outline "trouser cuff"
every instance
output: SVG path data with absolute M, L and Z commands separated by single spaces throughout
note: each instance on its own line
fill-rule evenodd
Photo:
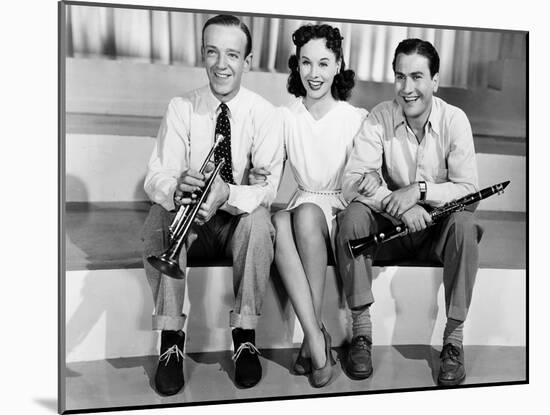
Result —
M 458 306 L 450 306 L 447 314 L 447 318 L 449 318 L 463 322 L 465 321 L 468 313 L 468 309 L 464 307 Z
M 255 315 L 239 314 L 231 310 L 230 315 L 230 328 L 254 329 L 257 327 L 258 323 L 259 315 Z
M 346 297 L 349 308 L 353 308 L 362 307 L 367 305 L 371 305 L 374 301 L 374 298 L 371 290 L 368 292 L 360 293 L 349 295 Z
M 153 330 L 172 330 L 174 331 L 183 330 L 187 316 L 184 313 L 180 316 L 156 315 L 152 315 L 152 326 Z

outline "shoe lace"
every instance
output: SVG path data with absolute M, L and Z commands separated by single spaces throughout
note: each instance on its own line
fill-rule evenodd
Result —
M 232 360 L 236 361 L 239 357 L 242 352 L 246 349 L 247 350 L 252 354 L 257 353 L 255 354 L 261 355 L 260 351 L 256 348 L 254 344 L 250 342 L 243 342 L 235 352 L 232 358 Z
M 164 361 L 165 359 L 165 366 L 167 366 L 171 356 L 175 354 L 175 357 L 178 362 L 181 355 L 181 359 L 185 359 L 185 356 L 183 352 L 177 345 L 173 345 L 160 355 L 159 359 L 160 361 Z
M 370 353 L 370 343 L 368 339 L 364 336 L 359 336 L 353 339 L 353 345 L 352 345 L 354 349 L 364 350 Z
M 456 362 L 460 359 L 457 358 L 460 356 L 460 351 L 458 347 L 451 343 L 447 343 L 443 348 L 440 356 L 445 359 L 449 359 Z

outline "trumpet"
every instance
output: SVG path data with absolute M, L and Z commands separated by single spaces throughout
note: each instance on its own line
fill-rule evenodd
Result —
M 153 267 L 164 274 L 176 279 L 180 279 L 184 278 L 184 272 L 180 269 L 178 258 L 181 250 L 201 206 L 204 202 L 208 195 L 216 177 L 219 173 L 226 160 L 221 160 L 215 167 L 210 177 L 207 181 L 203 189 L 197 192 L 198 196 L 197 200 L 192 204 L 180 206 L 173 220 L 169 226 L 170 244 L 169 248 L 165 252 L 158 256 L 150 256 L 146 259 Z M 219 133 L 214 143 L 203 163 L 199 171 L 202 175 L 205 173 L 207 165 L 211 160 L 216 148 L 225 137 Z

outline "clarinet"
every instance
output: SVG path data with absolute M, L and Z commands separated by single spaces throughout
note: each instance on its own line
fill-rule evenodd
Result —
M 467 206 L 482 200 L 496 194 L 502 194 L 510 182 L 509 180 L 501 183 L 485 188 L 477 192 L 472 193 L 434 209 L 429 213 L 432 220 L 432 225 L 456 212 L 464 211 Z M 361 238 L 347 241 L 347 245 L 352 257 L 356 257 L 362 254 L 369 248 L 409 234 L 409 230 L 402 222 L 394 227 L 383 230 L 380 232 Z

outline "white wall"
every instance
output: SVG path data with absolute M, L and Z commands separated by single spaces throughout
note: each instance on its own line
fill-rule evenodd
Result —
M 156 354 L 157 333 L 151 331 L 152 298 L 143 269 L 120 270 L 72 271 L 66 274 L 66 346 L 68 362 Z M 442 270 L 433 268 L 375 267 L 373 290 L 376 301 L 372 307 L 374 345 L 419 344 L 440 345 L 445 321 L 444 301 L 442 285 Z M 525 346 L 526 330 L 525 302 L 526 271 L 520 270 L 480 269 L 466 326 L 464 342 L 469 345 Z M 193 352 L 231 349 L 228 313 L 232 305 L 231 268 L 227 267 L 193 268 L 189 271 L 187 300 L 184 310 L 188 315 L 186 352 Z M 281 348 L 299 345 L 302 335 L 291 307 L 284 294 L 280 296 L 275 289 L 276 279 L 269 282 L 257 336 L 259 347 Z M 349 311 L 342 305 L 333 268 L 328 270 L 323 319 L 336 347 L 349 335 Z
M 137 201 L 148 200 L 142 188 L 146 171 L 146 167 L 155 139 L 148 137 L 134 137 L 99 135 L 69 134 L 66 139 L 66 173 L 67 181 L 66 200 L 95 202 L 108 201 Z M 526 199 L 525 187 L 526 179 L 526 166 L 525 157 L 493 154 L 477 154 L 480 185 L 484 187 L 508 180 L 512 181 L 504 194 L 484 200 L 479 209 L 492 210 L 517 211 L 525 212 Z M 276 202 L 287 202 L 295 187 L 295 183 L 288 168 Z

